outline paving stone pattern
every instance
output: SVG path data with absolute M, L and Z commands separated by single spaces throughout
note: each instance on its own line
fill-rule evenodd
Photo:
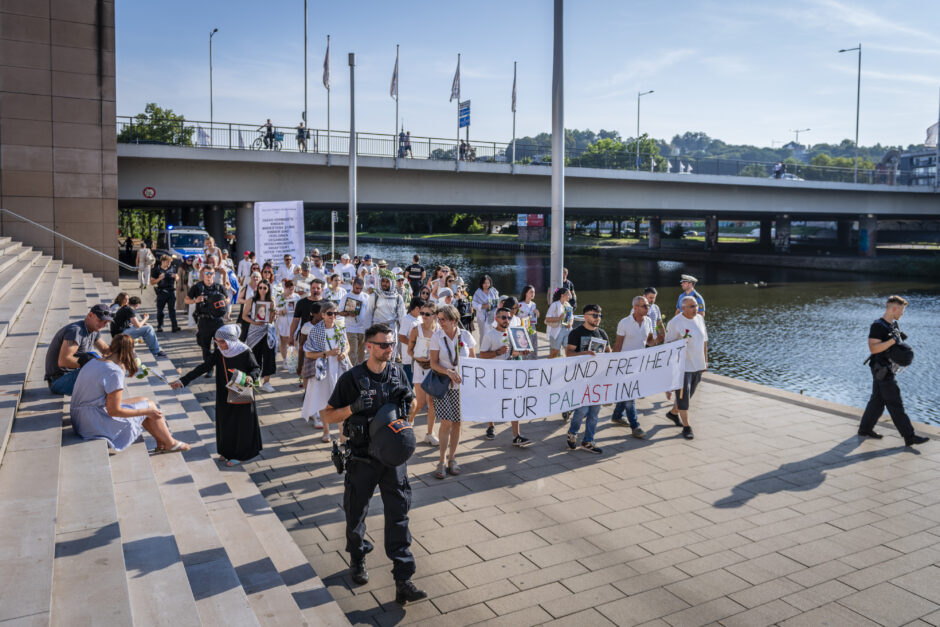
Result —
M 431 599 L 401 609 L 394 601 L 394 585 L 383 547 L 383 506 L 377 492 L 371 503 L 367 525 L 376 550 L 367 558 L 372 581 L 356 587 L 348 577 L 342 505 L 343 483 L 329 459 L 329 445 L 319 442 L 319 432 L 300 420 L 301 393 L 294 377 L 280 373 L 273 379 L 277 392 L 259 401 L 265 451 L 245 468 L 353 624 L 514 625 L 822 625 L 940 625 L 940 442 L 933 440 L 915 450 L 905 447 L 889 422 L 878 427 L 887 436 L 880 441 L 858 439 L 851 409 L 708 375 L 691 406 L 696 439 L 687 442 L 663 415 L 668 408 L 663 394 L 637 403 L 647 440 L 638 440 L 608 420 L 612 407 L 602 409 L 597 441 L 604 455 L 565 451 L 565 425 L 559 416 L 523 423 L 523 433 L 535 441 L 528 449 L 513 449 L 509 424 L 498 426 L 494 442 L 483 439 L 485 424 L 465 424 L 458 455 L 463 474 L 440 481 L 432 477 L 438 451 L 422 444 L 408 465 L 413 498 L 411 529 L 417 565 L 416 583 L 428 591 Z M 190 368 L 200 360 L 190 332 L 163 335 L 160 340 L 180 367 Z M 213 393 L 207 378 L 192 387 L 211 414 Z M 937 438 L 938 430 L 918 424 L 919 431 Z M 417 420 L 416 435 L 424 437 L 424 415 Z

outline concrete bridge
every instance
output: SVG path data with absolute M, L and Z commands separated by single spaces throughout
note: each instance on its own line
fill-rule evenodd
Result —
M 776 226 L 775 248 L 782 253 L 789 249 L 789 226 L 792 219 L 838 220 L 840 239 L 847 246 L 854 220 L 866 234 L 862 254 L 874 255 L 878 219 L 927 219 L 940 217 L 940 195 L 930 188 L 690 174 L 670 174 L 587 168 L 566 169 L 566 215 L 645 216 L 651 219 L 654 231 L 663 218 L 705 218 L 707 247 L 717 247 L 718 219 L 762 220 L 762 239 L 769 245 L 772 221 Z M 344 209 L 348 198 L 348 156 L 136 144 L 118 144 L 118 198 L 121 207 L 204 208 L 207 228 L 221 231 L 222 208 L 237 206 L 238 231 L 250 231 L 252 201 L 302 199 L 307 209 Z M 550 203 L 550 166 L 473 163 L 381 157 L 359 157 L 358 198 L 360 210 L 507 212 L 549 212 Z M 650 246 L 660 245 L 654 234 Z

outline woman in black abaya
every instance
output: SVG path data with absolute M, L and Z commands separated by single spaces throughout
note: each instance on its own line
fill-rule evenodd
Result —
M 217 450 L 221 460 L 228 466 L 235 466 L 258 455 L 262 448 L 259 422 L 254 401 L 244 404 L 230 404 L 227 399 L 229 391 L 226 385 L 232 369 L 240 370 L 256 381 L 261 375 L 261 370 L 252 352 L 247 345 L 239 341 L 239 328 L 234 325 L 226 325 L 217 330 L 214 337 L 216 345 L 211 361 L 203 363 L 171 384 L 172 389 L 178 389 L 189 383 L 215 366 L 216 376 L 216 397 L 215 420 Z

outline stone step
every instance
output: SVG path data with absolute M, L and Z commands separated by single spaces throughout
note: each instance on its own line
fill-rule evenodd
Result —
M 36 284 L 36 289 L 33 296 L 11 328 L 12 333 L 0 347 L 0 461 L 5 451 L 15 414 L 18 408 L 27 376 L 27 371 L 34 358 L 44 320 L 54 294 L 61 263 L 44 257 L 45 269 Z M 45 353 L 37 355 L 40 362 L 44 361 Z M 40 381 L 44 371 L 40 370 Z
M 0 236 L 0 246 L 5 245 L 11 242 L 12 238 L 8 236 Z
M 142 439 L 124 451 L 111 457 L 112 482 L 114 488 L 133 620 L 135 625 L 178 627 L 201 625 L 194 597 L 189 585 L 179 548 L 174 537 L 149 458 L 146 444 Z M 139 395 L 135 388 L 129 384 L 129 395 Z
M 228 469 L 220 471 L 216 461 L 211 458 L 205 442 L 198 438 L 188 415 L 176 399 L 176 393 L 156 379 L 151 379 L 151 391 L 148 396 L 158 402 L 176 437 L 191 444 L 192 450 L 182 456 L 188 469 L 209 516 L 210 521 L 234 567 L 239 582 L 259 623 L 263 625 L 308 625 L 277 569 L 259 541 L 241 508 L 228 488 L 223 476 Z M 139 356 L 144 364 L 152 367 L 156 365 L 152 356 L 141 352 Z M 153 458 L 154 466 L 162 460 Z M 171 458 L 169 454 L 160 458 Z
M 48 624 L 50 618 L 61 432 L 64 398 L 51 396 L 43 379 L 44 370 L 42 357 L 55 332 L 69 320 L 69 305 L 61 300 L 53 300 L 46 311 L 33 361 L 28 367 L 28 374 L 5 453 L 0 464 L 0 556 L 0 588 L 3 592 L 3 601 L 0 605 L 0 622 L 14 619 L 35 624 Z M 52 294 L 70 294 L 73 279 L 71 266 L 64 266 L 59 271 Z
M 15 322 L 20 313 L 26 305 L 38 282 L 50 260 L 48 257 L 39 257 L 39 262 L 24 268 L 13 285 L 0 299 L 0 345 L 4 341 L 9 331 L 10 325 Z
M 0 298 L 11 288 L 16 284 L 19 277 L 23 271 L 34 263 L 41 257 L 41 253 L 34 251 L 30 251 L 6 269 L 0 272 Z
M 64 627 L 79 624 L 99 624 L 128 625 L 132 623 L 128 583 L 126 578 L 121 534 L 111 477 L 111 470 L 107 443 L 103 440 L 83 441 L 72 429 L 67 417 L 62 423 L 62 448 L 60 454 L 51 625 Z
M 31 252 L 31 249 L 23 246 L 17 242 L 14 242 L 5 247 L 0 250 L 0 271 L 5 270 L 21 258 Z

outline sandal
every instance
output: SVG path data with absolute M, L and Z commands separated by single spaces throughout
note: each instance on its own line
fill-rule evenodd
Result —
M 439 463 L 436 470 L 433 474 L 438 479 L 445 479 L 445 467 L 443 463 Z
M 189 451 L 191 448 L 189 444 L 180 441 L 176 441 L 174 445 L 169 449 L 158 447 L 154 450 L 154 453 L 158 454 L 180 452 L 180 453 Z
M 327 443 L 331 443 L 332 439 L 330 435 L 324 434 L 321 438 L 321 442 Z
M 461 471 L 459 466 L 454 459 L 451 459 L 448 464 L 447 469 L 448 473 L 455 476 L 459 475 Z

